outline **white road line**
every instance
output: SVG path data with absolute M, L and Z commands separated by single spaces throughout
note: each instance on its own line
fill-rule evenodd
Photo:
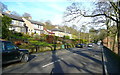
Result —
M 52 63 L 47 64 L 41 67 L 43 67 L 43 68 L 48 66 L 54 63 L 55 62 L 50 62 Z
M 60 59 L 58 60 L 57 60 L 48 64 L 47 64 L 41 67 L 43 67 L 43 68 L 53 64 L 56 62 L 61 61 Z M 62 57 L 61 59 L 63 59 Z

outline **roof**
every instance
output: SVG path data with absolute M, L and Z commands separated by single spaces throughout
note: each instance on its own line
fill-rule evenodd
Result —
M 55 34 L 55 33 L 48 31 L 45 27 L 44 30 L 50 34 Z
M 34 24 L 43 25 L 43 23 L 36 21 L 32 20 L 29 20 L 30 22 Z
M 22 17 L 17 16 L 10 14 L 5 13 L 3 12 L 2 14 L 7 16 L 13 19 L 14 20 L 16 20 L 24 22 L 22 18 Z
M 40 29 L 36 29 L 36 28 L 34 29 L 40 31 Z
M 50 30 L 53 31 L 58 31 L 62 32 L 64 31 L 56 28 Z
M 66 32 L 66 33 L 71 34 L 70 32 Z

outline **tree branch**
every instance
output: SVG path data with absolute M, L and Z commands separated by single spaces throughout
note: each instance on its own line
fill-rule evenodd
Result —
M 110 16 L 109 16 L 105 14 L 101 14 L 91 15 L 87 15 L 81 14 L 82 16 L 87 17 L 95 17 L 100 16 L 104 16 L 111 19 L 116 22 L 120 22 L 119 21 Z
M 67 21 L 64 22 L 69 22 L 79 17 L 80 16 L 82 16 L 80 14 Z

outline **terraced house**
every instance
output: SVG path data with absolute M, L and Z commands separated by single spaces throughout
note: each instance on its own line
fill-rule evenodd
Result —
M 40 35 L 40 34 L 44 33 L 43 28 L 43 24 L 40 22 L 28 19 L 26 19 L 26 18 L 13 15 L 12 14 L 3 12 L 2 15 L 5 15 L 11 18 L 12 18 L 12 20 L 11 27 L 8 29 L 13 30 L 14 30 L 14 31 L 22 33 L 31 35 L 33 33 Z
M 12 23 L 11 24 L 12 26 L 8 29 L 13 30 L 14 30 L 14 31 L 22 33 L 31 35 L 31 34 L 35 33 L 33 34 L 41 35 L 39 34 L 53 35 L 60 37 L 69 36 L 70 38 L 71 40 L 72 38 L 72 34 L 67 32 L 67 31 L 60 30 L 58 27 L 59 26 L 54 26 L 56 27 L 51 30 L 47 30 L 47 29 L 43 27 L 45 25 L 43 23 L 36 21 L 32 20 L 29 16 L 29 18 L 23 18 L 25 17 L 16 16 L 9 13 L 11 12 L 5 13 L 6 12 L 2 13 L 2 15 L 5 15 L 11 18 L 12 18 Z
M 32 26 L 34 26 L 34 33 L 39 35 L 43 33 L 44 33 L 43 26 L 44 25 L 40 22 L 32 20 L 28 20 L 32 23 Z
M 72 34 L 66 31 L 64 31 L 58 28 L 58 26 L 54 27 L 56 28 L 51 29 L 51 30 L 55 35 L 56 36 L 60 37 L 69 36 L 71 40 L 72 38 Z
M 17 32 L 26 33 L 27 33 L 27 26 L 25 26 L 25 24 L 22 18 L 11 14 L 6 13 L 2 13 L 2 15 L 5 15 L 11 18 L 12 18 L 12 20 L 11 27 L 8 29 L 13 30 Z

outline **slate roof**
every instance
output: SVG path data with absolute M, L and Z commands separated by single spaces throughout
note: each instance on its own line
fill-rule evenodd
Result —
M 55 34 L 55 33 L 48 31 L 45 27 L 44 30 L 48 32 L 50 34 Z
M 43 23 L 36 21 L 32 20 L 29 20 L 30 22 L 34 24 L 43 25 Z
M 58 31 L 63 32 L 65 31 L 55 28 L 50 30 L 53 31 Z
M 2 14 L 7 16 L 13 19 L 14 20 L 16 20 L 24 22 L 22 18 L 22 17 L 17 16 L 10 14 L 5 13 L 3 12 Z

